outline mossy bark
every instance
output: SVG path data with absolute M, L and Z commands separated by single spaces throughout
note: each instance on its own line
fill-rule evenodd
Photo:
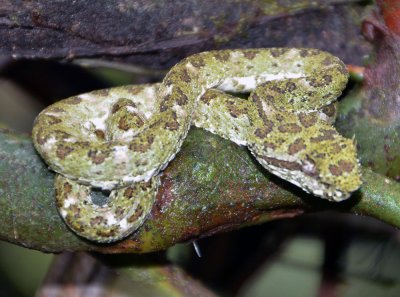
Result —
M 128 238 L 115 244 L 101 245 L 81 239 L 68 229 L 57 213 L 55 205 L 53 181 L 54 175 L 36 153 L 28 136 L 16 134 L 3 129 L 0 136 L 0 238 L 26 247 L 48 252 L 75 251 L 95 251 L 107 253 L 142 253 L 163 250 L 179 242 L 188 241 L 222 232 L 281 218 L 292 217 L 307 212 L 326 210 L 330 209 L 375 217 L 400 228 L 400 184 L 365 169 L 363 171 L 364 186 L 351 198 L 343 203 L 331 203 L 308 195 L 296 187 L 271 175 L 258 164 L 246 149 L 199 129 L 192 129 L 181 151 L 162 174 L 162 183 L 157 196 L 157 200 L 149 217 L 142 227 Z

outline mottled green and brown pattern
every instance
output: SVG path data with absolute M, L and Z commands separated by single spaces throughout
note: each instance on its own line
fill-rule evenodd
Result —
M 92 202 L 92 197 L 93 193 L 91 188 L 58 174 L 55 179 L 56 197 L 56 205 L 61 215 L 70 228 L 80 235 L 89 239 L 94 239 L 102 242 L 109 241 L 110 238 L 122 238 L 132 233 L 132 230 L 138 229 L 152 208 L 159 183 L 158 175 L 154 177 L 147 182 L 138 182 L 120 189 L 112 190 L 109 196 L 109 202 L 105 205 L 100 206 Z
M 197 125 L 242 145 L 247 145 L 260 163 L 270 171 L 307 191 L 323 198 L 339 201 L 348 197 L 361 183 L 356 151 L 353 142 L 340 136 L 328 121 L 334 117 L 334 107 L 329 104 L 338 97 L 346 84 L 348 75 L 345 67 L 339 59 L 325 52 L 312 49 L 281 48 L 276 49 L 226 50 L 201 53 L 184 59 L 170 70 L 161 84 L 126 86 L 83 94 L 57 102 L 40 113 L 36 120 L 33 133 L 35 147 L 53 170 L 60 174 L 56 180 L 58 210 L 65 221 L 76 233 L 89 239 L 101 242 L 108 242 L 120 239 L 137 229 L 141 225 L 151 208 L 157 189 L 156 175 L 174 158 L 186 136 L 191 124 Z M 95 205 L 91 198 L 92 187 L 111 190 L 109 202 L 102 206 Z M 242 100 L 223 92 L 251 93 L 249 100 Z

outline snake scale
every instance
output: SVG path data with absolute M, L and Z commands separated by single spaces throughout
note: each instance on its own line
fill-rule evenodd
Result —
M 186 58 L 173 67 L 159 84 L 125 86 L 90 92 L 59 101 L 43 110 L 36 118 L 32 134 L 35 147 L 46 162 L 57 174 L 55 182 L 57 208 L 68 226 L 79 235 L 96 242 L 110 242 L 122 239 L 140 227 L 152 208 L 159 183 L 158 175 L 179 151 L 191 125 L 203 128 L 248 148 L 262 166 L 274 174 L 317 196 L 338 202 L 349 197 L 361 184 L 360 170 L 354 142 L 339 135 L 332 125 L 335 108 L 331 103 L 339 96 L 347 83 L 348 75 L 345 65 L 337 58 L 326 52 L 314 49 L 284 48 L 264 49 L 227 50 L 204 52 Z M 93 192 L 97 189 L 110 191 L 108 202 L 98 206 L 93 200 Z M 251 93 L 247 100 L 235 97 L 232 93 Z

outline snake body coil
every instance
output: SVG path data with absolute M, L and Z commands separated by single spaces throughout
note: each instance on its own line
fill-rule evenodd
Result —
M 273 48 L 266 49 L 232 50 L 204 52 L 184 59 L 170 70 L 161 84 L 128 86 L 91 92 L 66 99 L 53 104 L 40 113 L 35 122 L 33 140 L 36 148 L 51 168 L 58 173 L 56 180 L 56 196 L 59 212 L 69 226 L 78 234 L 89 239 L 101 242 L 109 242 L 123 238 L 135 230 L 143 223 L 153 204 L 159 183 L 157 175 L 174 157 L 179 150 L 192 123 L 239 144 L 248 146 L 251 152 L 266 169 L 313 194 L 326 199 L 339 201 L 347 198 L 361 183 L 356 151 L 353 142 L 340 136 L 330 123 L 333 108 L 330 104 L 340 95 L 346 84 L 348 75 L 345 65 L 337 58 L 325 52 L 313 49 Z M 108 204 L 99 206 L 92 201 L 93 187 L 111 191 Z M 251 93 L 248 100 L 240 99 L 223 92 L 238 93 Z

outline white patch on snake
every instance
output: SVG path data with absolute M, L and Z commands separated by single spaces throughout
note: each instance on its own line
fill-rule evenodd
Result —
M 267 73 L 263 73 L 258 76 L 262 82 L 278 80 L 291 79 L 304 77 L 304 73 L 298 72 L 300 73 L 292 72 L 280 72 L 276 74 Z
M 217 87 L 219 90 L 232 92 L 237 91 L 237 85 L 241 85 L 245 87 L 241 92 L 249 92 L 255 89 L 258 84 L 269 81 L 289 79 L 305 77 L 303 73 L 287 72 L 280 72 L 276 74 L 270 73 L 262 73 L 257 76 L 251 77 L 233 77 L 223 80 L 221 84 Z
M 104 114 L 104 116 L 102 117 L 92 118 L 90 122 L 97 128 L 95 129 L 105 130 L 106 128 L 106 120 L 108 116 L 108 114 Z
M 323 195 L 323 191 L 320 189 L 316 189 L 315 191 L 314 189 L 314 194 L 318 196 L 322 196 Z
M 298 56 L 298 52 L 295 48 L 291 48 L 290 50 L 285 53 L 285 57 L 291 59 L 296 58 L 297 54 Z
M 170 85 L 165 88 L 165 93 L 166 95 L 170 95 L 171 94 L 174 87 L 174 85 Z
M 63 218 L 66 218 L 68 213 L 66 210 L 62 209 L 60 209 L 60 213 Z
M 123 178 L 123 182 L 126 184 L 137 182 L 141 182 L 143 181 L 147 182 L 148 181 L 154 176 L 156 171 L 157 171 L 157 167 L 156 169 L 152 169 L 148 171 L 141 175 L 137 176 L 124 176 Z
M 176 113 L 178 119 L 179 119 L 183 118 L 187 116 L 187 114 L 186 110 L 182 108 L 178 105 L 174 105 L 172 108 Z
M 309 172 L 310 173 L 314 171 L 315 169 L 315 165 L 312 163 L 306 160 L 302 166 L 302 168 L 305 172 Z
M 233 78 L 228 78 L 222 81 L 222 83 L 217 87 L 219 90 L 231 92 L 236 91 L 237 87 L 236 87 L 238 84 L 243 85 L 247 88 L 243 90 L 244 92 L 254 90 L 256 86 L 256 81 L 255 77 L 231 77 Z
M 230 140 L 239 145 L 244 146 L 248 144 L 247 141 L 237 138 L 233 137 L 228 140 Z
M 126 106 L 127 111 L 132 112 L 130 113 L 135 113 L 136 111 L 134 107 L 130 106 Z
M 119 163 L 123 161 L 128 161 L 127 156 L 129 149 L 127 146 L 115 146 L 114 149 L 114 154 L 115 160 Z
M 76 204 L 77 200 L 76 198 L 72 197 L 68 197 L 68 198 L 64 200 L 63 208 L 64 206 L 64 208 L 68 208 L 72 205 Z
M 156 89 L 152 86 L 150 87 L 146 87 L 143 92 L 145 96 L 151 98 L 155 98 L 156 96 Z
M 114 215 L 110 213 L 108 213 L 105 217 L 107 220 L 107 225 L 112 226 L 110 225 L 114 225 L 118 222 L 117 221 Z
M 64 138 L 63 141 L 67 143 L 74 143 L 78 140 L 77 139 L 73 137 L 68 137 L 70 138 Z
M 191 62 L 187 62 L 189 63 L 186 63 L 185 67 L 189 72 L 193 73 L 197 71 L 197 67 L 195 67 Z
M 153 115 L 157 100 L 157 96 L 156 91 L 158 88 L 152 87 L 147 87 L 146 89 L 145 87 L 143 98 L 145 102 L 143 102 L 143 106 L 142 111 L 147 119 L 151 117 Z
M 347 198 L 347 196 L 344 196 L 342 192 L 340 191 L 335 191 L 334 194 L 334 200 L 339 201 L 341 201 Z
M 242 59 L 243 55 L 243 53 L 239 50 L 233 50 L 229 52 L 228 55 L 229 56 L 228 59 L 238 59 L 236 58 Z
M 97 188 L 101 188 L 103 190 L 113 190 L 119 183 L 119 181 L 96 181 L 84 179 L 81 179 L 81 178 L 77 180 L 84 183 L 88 183 L 92 186 Z
M 98 100 L 98 98 L 97 97 L 92 95 L 93 94 L 85 93 L 83 94 L 81 94 L 77 96 L 79 98 L 86 101 L 91 101 Z
M 127 141 L 133 137 L 138 134 L 138 133 L 131 129 L 127 130 L 129 131 L 124 131 L 124 132 L 120 134 L 121 138 L 121 140 L 124 139 L 128 140 Z
M 57 112 L 51 111 L 53 112 L 46 112 L 45 114 L 49 116 L 59 117 L 61 115 L 62 117 L 62 111 L 58 112 Z
M 90 131 L 93 127 L 93 123 L 91 121 L 87 121 L 83 123 L 82 126 L 84 128 Z
M 273 114 L 274 113 L 274 109 L 270 106 L 268 105 L 266 101 L 262 100 L 264 101 L 261 101 L 262 109 L 264 114 L 268 117 L 268 116 Z
M 142 181 L 146 181 L 146 182 L 148 181 L 156 174 L 157 170 L 156 168 L 151 170 L 147 172 L 145 173 L 147 174 L 144 174 L 142 179 L 140 180 Z M 174 155 L 175 157 L 175 154 Z
M 121 229 L 121 230 L 125 230 L 129 228 L 129 224 L 128 226 L 127 221 L 128 220 L 124 219 L 120 221 L 119 225 Z
M 51 137 L 46 140 L 46 142 L 41 146 L 43 147 L 45 151 L 51 151 L 54 146 L 54 144 L 58 143 L 57 139 L 55 137 Z

